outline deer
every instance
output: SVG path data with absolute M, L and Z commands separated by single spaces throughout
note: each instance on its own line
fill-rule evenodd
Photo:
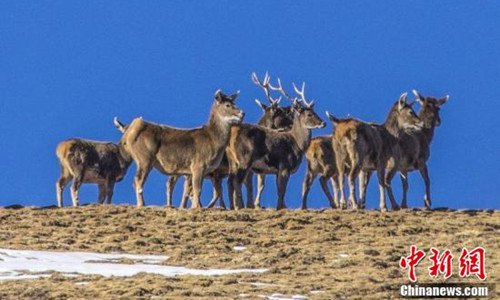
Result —
M 293 124 L 289 131 L 283 131 L 275 130 L 256 125 L 244 124 L 234 127 L 226 153 L 230 162 L 229 187 L 229 194 L 233 201 L 235 209 L 242 208 L 241 191 L 241 184 L 250 171 L 259 174 L 272 174 L 277 176 L 278 195 L 277 208 L 279 210 L 286 208 L 284 199 L 288 180 L 291 174 L 295 173 L 309 144 L 312 129 L 325 127 L 325 123 L 314 111 L 314 101 L 307 102 L 304 93 L 305 84 L 302 85 L 302 90 L 298 90 L 294 83 L 294 89 L 301 97 L 302 106 L 297 98 L 293 99 L 292 110 L 294 114 Z M 257 198 L 254 205 L 257 209 L 261 208 Z
M 244 112 L 234 104 L 239 95 L 239 91 L 232 95 L 226 95 L 219 89 L 215 93 L 208 121 L 205 125 L 192 129 L 180 129 L 145 121 L 140 117 L 133 120 L 124 133 L 121 142 L 137 165 L 137 171 L 134 180 L 134 186 L 138 207 L 144 206 L 143 187 L 152 167 L 166 175 L 189 175 L 193 189 L 193 200 L 190 208 L 197 209 L 201 208 L 200 196 L 203 178 L 217 169 L 222 161 L 225 149 L 228 143 L 232 125 L 241 123 L 244 117 Z
M 418 114 L 419 118 L 423 121 L 423 128 L 421 131 L 405 134 L 400 138 L 400 145 L 403 151 L 401 157 L 399 165 L 399 171 L 403 189 L 401 208 L 407 208 L 408 173 L 413 171 L 418 170 L 424 181 L 425 187 L 424 205 L 427 210 L 431 209 L 430 180 L 427 163 L 430 156 L 430 145 L 433 139 L 435 128 L 440 126 L 441 122 L 440 113 L 441 106 L 449 101 L 449 94 L 441 98 L 436 98 L 428 96 L 424 97 L 418 91 L 413 90 L 416 100 L 421 107 Z
M 73 138 L 61 142 L 57 145 L 56 152 L 61 168 L 61 173 L 59 178 L 56 183 L 56 189 L 57 203 L 58 207 L 63 207 L 63 190 L 72 179 L 71 193 L 72 203 L 74 207 L 79 206 L 79 190 L 82 183 L 94 183 L 98 185 L 98 204 L 111 204 L 115 183 L 121 181 L 126 174 L 132 160 L 121 144 L 117 144 L 110 142 L 102 142 L 77 138 Z M 120 131 L 124 132 L 126 127 L 114 120 L 116 126 Z
M 269 104 L 262 103 L 259 99 L 255 99 L 255 103 L 262 109 L 262 115 L 257 124 L 261 126 L 273 129 L 286 130 L 290 128 L 293 120 L 293 116 L 289 107 L 280 107 L 281 97 L 275 100 L 270 93 L 270 89 L 273 88 L 270 84 L 270 77 L 267 71 L 262 81 L 258 78 L 257 74 L 253 71 L 251 78 L 254 83 L 262 89 Z M 221 208 L 226 209 L 223 198 L 222 185 L 222 179 L 228 176 L 229 172 L 229 162 L 225 154 L 218 169 L 206 177 L 212 179 L 213 189 L 213 194 L 212 199 L 207 206 L 207 208 L 213 208 L 218 201 Z M 245 180 L 245 184 L 247 192 L 247 208 L 253 208 L 253 175 L 250 171 Z M 178 178 L 177 176 L 171 176 L 167 185 L 167 204 L 171 203 L 172 191 Z M 192 189 L 188 179 L 185 183 L 181 204 L 181 207 L 185 207 Z M 232 200 L 230 203 L 230 209 L 235 209 Z
M 307 201 L 310 188 L 313 182 L 318 175 L 320 176 L 320 183 L 322 190 L 329 201 L 331 207 L 336 208 L 340 207 L 338 196 L 339 190 L 338 174 L 337 169 L 334 150 L 332 144 L 332 135 L 325 135 L 312 138 L 305 154 L 307 165 L 306 174 L 302 186 L 302 204 L 301 209 L 307 209 Z M 334 193 L 333 198 L 328 187 L 328 180 L 330 180 L 332 184 Z
M 365 208 L 366 189 L 372 172 L 377 170 L 380 198 L 380 212 L 386 212 L 385 191 L 387 190 L 393 211 L 399 209 L 393 194 L 390 180 L 392 176 L 386 176 L 386 169 L 390 175 L 397 171 L 400 150 L 398 146 L 398 140 L 403 133 L 412 133 L 422 129 L 423 123 L 416 114 L 412 107 L 413 103 L 407 103 L 407 93 L 403 93 L 390 109 L 386 120 L 383 124 L 369 123 L 353 118 L 339 119 L 327 112 L 329 118 L 335 126 L 332 142 L 336 158 L 341 197 L 340 202 L 342 208 L 346 207 L 345 195 L 343 190 L 346 167 L 350 168 L 347 175 L 349 190 L 349 203 L 352 209 Z M 359 175 L 360 205 L 356 200 L 356 193 L 355 180 Z

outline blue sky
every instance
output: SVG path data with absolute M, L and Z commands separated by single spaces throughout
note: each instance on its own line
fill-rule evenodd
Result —
M 111 123 L 114 115 L 127 122 L 138 116 L 153 121 L 180 127 L 197 127 L 206 121 L 214 90 L 220 88 L 229 92 L 242 90 L 238 105 L 246 111 L 246 122 L 255 122 L 262 113 L 252 100 L 263 95 L 250 81 L 251 71 L 262 73 L 267 70 L 285 83 L 306 81 L 306 95 L 317 100 L 316 110 L 323 116 L 326 109 L 340 116 L 351 115 L 365 120 L 383 122 L 390 106 L 402 92 L 415 88 L 425 95 L 443 96 L 449 94 L 451 99 L 442 109 L 442 125 L 437 129 L 429 162 L 434 206 L 447 206 L 457 208 L 499 208 L 500 182 L 498 178 L 500 141 L 497 115 L 500 111 L 498 97 L 500 77 L 500 3 L 496 1 L 146 1 L 5 1 L 0 4 L 0 114 L 1 126 L 0 163 L 2 174 L 0 181 L 0 204 L 55 205 L 55 182 L 60 172 L 54 149 L 59 141 L 72 137 L 117 141 L 121 136 Z M 154 170 L 145 186 L 146 204 L 164 205 L 165 177 Z M 115 187 L 114 203 L 135 203 L 132 181 L 136 168 L 133 164 L 126 178 Z M 305 163 L 291 179 L 287 193 L 287 206 L 298 207 Z M 410 175 L 409 206 L 423 206 L 423 182 L 416 172 Z M 327 207 L 327 202 L 316 181 L 310 197 L 310 207 Z M 276 205 L 275 179 L 268 179 L 263 204 L 269 206 Z M 83 185 L 80 199 L 84 203 L 95 203 L 98 191 L 94 185 Z M 378 206 L 378 189 L 373 179 L 369 187 L 367 203 L 370 208 Z M 211 193 L 211 184 L 205 181 L 203 195 L 206 204 Z M 314 131 L 314 135 L 331 133 L 333 127 L 329 124 L 325 129 Z M 396 177 L 392 183 L 400 196 L 400 180 Z M 178 204 L 182 185 L 178 184 L 174 204 Z M 65 203 L 70 204 L 69 187 L 65 194 Z

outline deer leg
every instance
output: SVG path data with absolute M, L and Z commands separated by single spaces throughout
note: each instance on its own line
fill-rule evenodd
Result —
M 278 197 L 277 210 L 286 209 L 285 200 L 285 195 L 289 176 L 288 172 L 286 172 L 282 171 L 278 173 L 277 180 Z
M 144 206 L 145 204 L 143 194 L 143 188 L 145 181 L 147 178 L 151 169 L 150 165 L 148 164 L 147 164 L 143 166 L 138 164 L 136 174 L 134 180 L 134 184 L 136 195 L 137 203 L 137 207 L 139 208 Z
M 179 178 L 179 176 L 170 176 L 167 182 L 166 183 L 166 207 L 173 207 L 172 202 L 173 192 L 176 184 Z
M 227 182 L 228 188 L 228 192 L 229 204 L 230 210 L 234 210 L 234 197 L 235 199 L 234 192 L 235 194 L 234 187 L 234 174 L 229 173 Z
M 315 174 L 313 174 L 310 170 L 306 170 L 306 175 L 303 182 L 302 189 L 302 204 L 301 209 L 305 210 L 306 208 L 307 210 L 307 202 L 308 194 L 310 190 L 311 185 L 315 178 Z
M 106 204 L 110 205 L 112 202 L 113 193 L 114 191 L 115 180 L 114 178 L 112 179 L 108 179 L 106 186 Z
M 333 194 L 335 206 L 336 208 L 340 208 L 339 197 L 339 180 L 338 175 L 333 175 L 330 179 L 331 183 L 333 187 L 334 195 Z
M 348 175 L 349 195 L 349 202 L 351 206 L 352 209 L 358 209 L 358 207 L 356 199 L 356 190 L 355 181 L 358 176 L 360 171 L 361 171 L 361 165 L 358 163 L 350 169 L 350 171 Z
M 202 172 L 198 172 L 194 171 L 196 172 L 192 172 L 192 193 L 191 208 L 194 209 L 199 209 L 202 207 L 200 199 L 201 195 L 201 191 L 203 180 L 203 176 Z
M 217 184 L 218 188 L 217 192 L 219 195 L 219 206 L 224 210 L 226 210 L 226 206 L 224 200 L 222 184 L 222 176 L 219 176 L 218 174 L 217 180 Z
M 385 166 L 384 164 L 378 167 L 377 174 L 379 184 L 380 202 L 380 211 L 382 212 L 386 212 L 387 210 L 385 200 Z
M 407 203 L 407 192 L 409 187 L 408 184 L 408 174 L 406 171 L 402 171 L 401 173 L 400 171 L 400 177 L 402 184 L 402 191 L 403 195 L 402 197 L 401 208 L 405 209 L 408 208 Z
M 71 187 L 71 195 L 74 208 L 75 207 L 79 206 L 79 189 L 82 183 L 83 177 L 83 175 L 77 175 L 79 176 L 75 176 Z
M 360 201 L 359 199 L 361 209 L 365 209 L 366 207 L 366 190 L 370 180 L 372 172 L 370 171 L 361 171 L 359 175 L 359 179 L 360 191 L 359 190 L 360 196 Z
M 207 204 L 207 208 L 211 208 L 214 207 L 217 202 L 217 200 L 220 200 L 220 207 L 224 209 L 226 209 L 225 204 L 223 200 L 222 184 L 220 176 L 214 174 L 212 178 L 213 190 L 213 194 L 212 199 L 208 205 Z
M 329 178 L 325 176 L 321 176 L 319 180 L 320 180 L 320 184 L 322 189 L 328 200 L 330 204 L 331 208 L 336 208 L 337 206 L 331 194 L 327 183 Z
M 385 177 L 385 184 L 388 194 L 391 204 L 392 209 L 395 210 L 399 210 L 399 206 L 395 200 L 394 193 L 393 195 L 392 184 L 391 186 L 392 179 L 397 171 L 394 167 L 387 172 L 387 173 Z
M 245 171 L 246 170 L 239 169 L 241 170 L 238 170 L 235 176 L 233 181 L 234 187 L 234 200 L 233 198 L 234 204 L 234 208 L 237 210 L 243 208 L 242 193 L 242 184 L 246 176 Z
M 101 183 L 99 184 L 98 185 L 98 199 L 97 203 L 100 205 L 104 204 L 106 196 L 106 187 L 105 183 Z
M 261 199 L 263 191 L 265 187 L 266 175 L 262 174 L 257 174 L 257 195 L 255 201 L 255 207 L 256 209 L 260 209 L 261 207 Z
M 181 202 L 179 207 L 182 209 L 186 209 L 187 207 L 187 202 L 192 192 L 192 183 L 191 176 L 186 176 L 184 177 L 184 181 L 183 192 Z
M 419 171 L 424 181 L 425 185 L 425 195 L 424 199 L 425 209 L 430 211 L 432 202 L 431 203 L 430 188 L 430 178 L 428 173 L 428 169 L 426 164 L 423 164 L 419 169 Z
M 345 196 L 345 186 L 344 182 L 345 178 L 345 165 L 343 164 L 337 164 L 338 172 L 339 189 L 340 193 L 340 206 L 338 206 L 342 209 L 346 209 L 347 207 Z
M 64 189 L 72 178 L 71 174 L 65 169 L 66 168 L 61 167 L 61 175 L 60 177 L 56 183 L 56 189 L 57 203 L 58 207 L 63 207 L 63 193 Z
M 247 194 L 247 203 L 246 207 L 249 208 L 253 209 L 254 207 L 253 185 L 253 174 L 255 174 L 251 171 L 250 170 L 245 179 L 245 183 Z

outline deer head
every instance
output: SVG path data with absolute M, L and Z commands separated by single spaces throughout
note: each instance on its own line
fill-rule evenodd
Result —
M 212 108 L 212 112 L 218 119 L 227 124 L 233 125 L 234 124 L 238 124 L 242 122 L 244 116 L 244 112 L 235 105 L 235 100 L 239 95 L 239 91 L 232 95 L 228 95 L 224 94 L 221 90 L 217 90 L 214 96 L 214 103 Z
M 424 123 L 425 128 L 431 128 L 440 126 L 441 122 L 440 113 L 440 109 L 442 105 L 446 103 L 449 99 L 449 94 L 441 98 L 425 97 L 423 96 L 415 90 L 412 91 L 416 98 L 416 101 L 420 104 L 421 108 L 420 113 L 419 111 L 419 116 Z
M 307 101 L 305 95 L 305 83 L 303 83 L 300 91 L 294 83 L 293 85 L 294 89 L 296 93 L 300 96 L 300 101 L 299 98 L 294 98 L 293 101 L 292 110 L 294 111 L 296 120 L 297 121 L 302 124 L 308 129 L 321 128 L 325 128 L 326 124 L 317 114 L 314 110 L 314 100 Z M 303 103 L 303 105 L 300 104 Z
M 418 131 L 422 129 L 424 124 L 417 115 L 413 109 L 413 105 L 416 101 L 407 102 L 407 92 L 401 94 L 399 98 L 395 104 L 394 104 L 393 108 L 389 114 L 386 124 L 391 124 L 396 126 L 404 131 L 410 132 L 414 131 Z
M 279 104 L 282 98 L 281 97 L 274 99 L 271 95 L 271 90 L 276 90 L 270 83 L 270 77 L 266 71 L 266 73 L 264 78 L 261 82 L 255 72 L 252 75 L 252 81 L 263 90 L 266 97 L 269 102 L 269 106 L 263 103 L 257 99 L 255 99 L 256 104 L 263 110 L 263 115 L 258 124 L 274 129 L 279 129 L 288 128 L 292 126 L 293 120 L 293 114 L 290 113 L 290 109 L 287 107 L 281 107 Z

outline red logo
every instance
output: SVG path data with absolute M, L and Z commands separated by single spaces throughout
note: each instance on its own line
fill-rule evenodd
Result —
M 415 282 L 416 280 L 416 273 L 415 271 L 416 267 L 421 260 L 425 257 L 425 252 L 421 250 L 416 251 L 417 247 L 413 245 L 412 244 L 410 252 L 411 251 L 410 255 L 406 257 L 402 257 L 399 264 L 401 268 L 406 269 L 408 269 L 408 274 L 410 281 Z
M 440 274 L 444 274 L 445 279 L 449 278 L 452 274 L 452 266 L 453 256 L 450 250 L 446 249 L 440 257 L 439 252 L 436 248 L 430 248 L 432 254 L 429 259 L 430 259 L 432 263 L 431 267 L 428 268 L 430 277 L 436 277 Z
M 478 247 L 470 251 L 463 247 L 459 260 L 459 277 L 470 277 L 471 275 L 475 275 L 481 280 L 485 280 L 487 276 L 485 270 L 485 249 L 481 247 Z M 445 279 L 451 277 L 453 264 L 453 254 L 448 248 L 441 252 L 437 249 L 433 247 L 430 250 L 430 257 L 431 265 L 428 269 L 428 273 L 430 277 L 436 277 L 442 274 Z M 410 248 L 410 256 L 401 257 L 399 265 L 402 269 L 408 269 L 408 277 L 411 282 L 417 282 L 416 269 L 417 265 L 421 262 L 426 255 L 425 251 L 417 250 L 417 246 L 413 245 Z
M 485 251 L 483 247 L 478 247 L 469 252 L 466 248 L 463 248 L 459 261 L 460 273 L 459 272 L 460 277 L 468 277 L 472 275 L 476 275 L 480 280 L 486 280 L 485 265 Z

